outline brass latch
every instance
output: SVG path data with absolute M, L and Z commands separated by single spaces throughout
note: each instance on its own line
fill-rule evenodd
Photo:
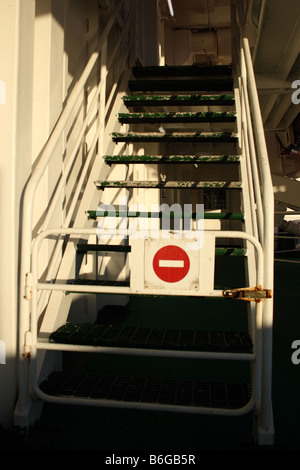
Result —
M 230 299 L 236 299 L 248 301 L 252 301 L 259 302 L 264 299 L 272 298 L 271 290 L 269 289 L 262 289 L 261 285 L 253 288 L 242 288 L 226 290 L 223 291 L 223 296 Z

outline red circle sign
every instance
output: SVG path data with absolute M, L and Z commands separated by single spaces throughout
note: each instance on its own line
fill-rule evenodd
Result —
M 172 283 L 181 281 L 185 277 L 189 271 L 190 267 L 190 261 L 188 256 L 186 252 L 181 248 L 173 245 L 169 245 L 164 247 L 157 251 L 153 259 L 153 267 L 154 271 L 158 278 L 165 282 Z

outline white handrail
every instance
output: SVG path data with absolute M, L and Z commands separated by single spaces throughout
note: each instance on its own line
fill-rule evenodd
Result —
M 251 118 L 251 113 L 250 109 L 249 96 L 247 86 L 246 65 L 243 51 L 241 51 L 241 60 L 242 64 L 241 73 L 241 96 L 243 104 L 245 116 L 246 126 L 245 132 L 247 133 L 247 137 L 249 148 L 250 163 L 253 180 L 253 186 L 255 197 L 255 201 L 257 209 L 257 223 L 259 234 L 260 240 L 263 240 L 264 236 L 264 226 L 263 207 L 261 189 L 260 182 L 257 159 L 257 154 L 255 146 L 255 142 L 252 123 Z
M 79 97 L 101 53 L 102 48 L 125 0 L 122 0 L 112 14 L 98 41 L 97 45 L 88 62 L 82 74 L 74 87 L 65 107 L 58 120 L 47 142 L 40 157 L 37 165 L 32 173 L 25 190 L 23 203 L 22 248 L 22 253 L 27 259 L 30 252 L 32 229 L 32 215 L 34 196 L 38 184 L 45 171 L 60 137 L 64 130 Z M 21 266 L 27 265 L 25 269 L 20 268 L 22 273 L 26 273 L 30 267 L 29 263 L 22 259 Z
M 64 284 L 52 284 L 40 283 L 38 277 L 38 255 L 42 242 L 47 238 L 53 236 L 69 235 L 79 236 L 96 234 L 96 229 L 64 228 L 45 230 L 36 237 L 33 243 L 32 260 L 32 293 L 31 338 L 30 351 L 31 349 L 31 361 L 30 366 L 31 384 L 37 397 L 47 402 L 62 403 L 86 404 L 84 399 L 78 398 L 73 402 L 70 398 L 52 397 L 42 392 L 38 383 L 36 366 L 38 350 L 54 350 L 81 351 L 97 353 L 108 353 L 119 354 L 125 351 L 121 348 L 116 348 L 112 351 L 109 347 L 81 347 L 69 345 L 64 346 L 60 345 L 56 346 L 39 339 L 37 327 L 38 323 L 37 298 L 38 290 L 66 290 L 70 289 L 70 285 Z M 256 344 L 253 353 L 243 353 L 239 354 L 204 352 L 179 352 L 158 350 L 147 351 L 139 349 L 126 349 L 126 353 L 133 355 L 141 355 L 165 357 L 180 357 L 193 358 L 247 361 L 255 361 L 257 345 Z M 199 407 L 188 410 L 196 413 L 226 415 L 230 416 L 246 414 L 252 410 L 257 400 L 257 389 L 256 385 L 258 380 L 257 374 L 254 374 L 253 381 L 252 393 L 248 403 L 241 408 L 236 409 L 206 408 Z M 256 249 L 258 261 L 256 271 L 258 285 L 262 282 L 264 269 L 263 260 L 263 253 L 261 245 L 255 237 L 244 232 L 234 231 L 216 231 L 215 236 L 219 238 L 234 238 L 248 240 Z M 81 286 L 77 292 L 99 292 L 99 287 L 91 288 L 91 286 Z M 123 288 L 106 287 L 104 292 L 117 292 L 121 290 L 126 293 L 130 293 L 130 288 Z M 107 404 L 106 400 L 89 400 L 88 405 L 98 405 Z M 149 405 L 145 403 L 139 404 L 142 409 L 148 409 Z M 158 410 L 163 409 L 160 405 L 154 405 L 153 409 Z M 127 406 L 124 403 L 116 402 L 116 406 Z M 176 411 L 184 411 L 185 407 L 182 408 L 176 407 Z M 71 289 L 77 291 L 76 287 L 72 285 Z
M 46 216 L 44 221 L 38 232 L 40 232 L 49 226 L 50 221 L 57 204 L 65 182 L 71 170 L 77 153 L 82 141 L 82 139 L 86 130 L 86 127 L 94 111 L 94 108 L 99 98 L 100 91 L 103 85 L 103 82 L 100 82 L 97 89 L 89 110 L 85 118 L 78 136 L 73 149 L 71 153 L 64 171 L 63 177 L 60 181 L 58 186 L 57 186 L 55 194 L 48 208 Z
M 254 177 L 260 180 L 255 179 L 254 184 L 255 193 L 259 201 L 261 196 L 261 205 L 258 209 L 259 226 L 263 222 L 263 233 L 261 233 L 261 239 L 264 255 L 264 288 L 273 291 L 274 277 L 274 200 L 272 180 L 262 118 L 261 113 L 252 59 L 248 39 L 245 32 L 244 18 L 240 1 L 232 0 L 233 10 L 233 17 L 237 42 L 236 47 L 240 68 L 245 67 L 245 78 L 250 107 L 247 112 L 247 119 L 249 126 L 253 128 L 252 133 L 255 145 L 255 160 L 253 151 L 249 156 L 259 172 Z M 261 372 L 261 391 L 259 408 L 259 425 L 263 438 L 272 441 L 274 432 L 273 427 L 272 404 L 272 345 L 273 313 L 273 298 L 264 301 L 262 320 L 262 349 Z M 243 105 L 248 105 L 246 100 Z
M 42 177 L 48 167 L 57 145 L 78 102 L 87 82 L 102 53 L 103 48 L 106 44 L 108 36 L 113 26 L 119 17 L 120 11 L 126 0 L 121 0 L 113 11 L 101 34 L 94 51 L 91 55 L 84 70 L 75 85 L 54 128 L 43 149 L 36 165 L 29 179 L 25 189 L 22 204 L 20 268 L 19 305 L 19 336 L 20 378 L 19 382 L 20 390 L 18 407 L 22 410 L 26 408 L 28 401 L 28 375 L 26 371 L 28 367 L 23 356 L 23 348 L 26 332 L 30 330 L 30 286 L 26 285 L 27 274 L 31 272 L 31 257 L 33 234 L 33 214 L 35 194 Z M 61 180 L 58 185 L 50 209 L 49 215 L 45 217 L 43 229 L 46 228 L 59 197 L 63 189 L 63 185 L 69 173 L 76 158 L 86 126 L 101 92 L 104 84 L 100 82 L 97 87 L 96 95 L 85 118 Z M 92 154 L 92 147 L 96 146 L 99 135 L 98 128 L 102 124 L 98 124 L 93 142 L 79 182 L 83 182 L 87 172 Z M 73 197 L 73 202 L 67 216 L 68 220 L 71 218 L 75 203 Z M 82 188 L 78 184 L 77 193 Z M 110 63 L 111 64 L 116 52 L 114 53 Z M 129 25 L 127 16 L 126 27 Z M 103 113 L 101 120 L 106 118 Z
M 274 225 L 272 217 L 274 213 L 274 206 L 273 187 L 271 175 L 267 148 L 265 139 L 264 128 L 260 108 L 255 78 L 250 51 L 249 42 L 247 38 L 243 38 L 243 44 L 245 55 L 245 61 L 247 66 L 249 90 L 249 95 L 251 106 L 251 110 L 253 117 L 253 125 L 255 133 L 258 155 L 258 161 L 260 166 L 262 187 L 263 186 L 262 195 L 264 214 L 269 216 L 264 218 L 264 238 L 263 242 L 266 258 L 273 258 L 273 245 Z M 273 288 L 273 282 L 272 280 L 268 287 Z M 267 275 L 267 279 L 272 277 Z
M 38 309 L 38 290 L 56 290 L 67 289 L 68 285 L 39 283 L 37 279 L 37 246 L 41 239 L 54 232 L 59 235 L 80 233 L 90 235 L 89 230 L 71 228 L 70 224 L 77 197 L 82 187 L 97 141 L 103 146 L 104 122 L 109 107 L 104 97 L 108 71 L 107 60 L 107 45 L 108 35 L 119 14 L 120 9 L 126 1 L 122 0 L 110 18 L 84 71 L 74 88 L 60 117 L 44 149 L 26 188 L 23 205 L 23 213 L 20 302 L 21 307 L 20 322 L 20 346 L 23 346 L 26 331 L 30 331 L 30 335 L 34 346 L 37 339 Z M 235 232 L 224 232 L 219 236 L 243 238 L 252 241 L 260 255 L 257 262 L 258 279 L 264 289 L 273 290 L 273 221 L 274 207 L 272 182 L 264 133 L 249 44 L 247 38 L 243 36 L 243 17 L 239 3 L 237 9 L 240 30 L 239 45 L 240 60 L 245 73 L 240 91 L 244 118 L 246 122 L 241 141 L 247 147 L 247 157 L 251 162 L 254 181 L 251 196 L 255 195 L 257 206 L 257 224 L 260 229 L 250 240 L 250 235 L 235 234 Z M 96 103 L 100 104 L 96 113 L 97 121 L 95 134 L 77 186 L 64 224 L 60 229 L 48 229 L 47 226 L 59 197 L 57 192 L 52 202 L 51 211 L 46 217 L 39 234 L 33 241 L 32 232 L 34 195 L 44 172 L 47 168 L 59 140 L 93 70 L 99 59 L 101 54 L 101 74 L 96 93 L 78 136 L 61 180 L 56 189 L 61 194 L 65 182 L 81 144 L 85 129 Z M 270 413 L 270 384 L 272 341 L 272 299 L 267 299 L 264 304 L 262 317 L 263 327 L 263 363 L 262 374 L 263 392 L 261 398 L 263 427 L 267 428 L 271 426 Z M 28 272 L 32 273 L 30 288 L 32 292 L 32 309 L 30 313 L 28 300 L 24 300 L 24 292 L 22 288 L 25 277 Z M 26 407 L 29 390 L 28 383 L 23 374 L 20 381 L 21 391 L 20 400 Z M 111 63 L 118 49 L 116 45 L 111 56 Z M 129 293 L 128 289 L 124 287 L 124 292 Z M 116 89 L 113 84 L 112 93 Z M 129 24 L 126 19 L 125 26 Z M 77 291 L 85 291 L 81 288 Z

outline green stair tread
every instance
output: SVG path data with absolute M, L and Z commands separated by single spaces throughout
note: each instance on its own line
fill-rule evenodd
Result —
M 155 164 L 164 164 L 169 163 L 174 164 L 178 163 L 179 164 L 187 163 L 192 164 L 206 163 L 219 164 L 234 164 L 240 162 L 240 157 L 237 155 L 128 155 L 114 155 L 108 156 L 107 154 L 104 158 L 105 162 L 110 165 L 113 164 L 148 164 L 146 163 Z
M 168 113 L 120 113 L 118 116 L 119 121 L 124 124 L 126 123 L 130 124 L 131 123 L 189 123 L 212 122 L 216 122 L 220 123 L 225 122 L 236 122 L 236 116 L 235 112 L 170 112 Z
M 131 251 L 131 247 L 127 245 L 113 245 L 105 244 L 107 245 L 99 244 L 77 244 L 76 247 L 78 253 L 82 252 L 93 251 L 115 252 L 129 252 Z
M 236 181 L 193 181 L 141 181 L 106 181 L 95 181 L 96 187 L 103 189 L 108 188 L 158 188 L 171 189 L 241 189 L 243 183 Z
M 218 256 L 245 256 L 247 252 L 247 250 L 243 248 L 222 247 L 221 247 L 217 247 L 215 251 L 215 255 Z
M 83 398 L 103 400 L 108 407 L 111 402 L 135 403 L 148 405 L 170 405 L 175 412 L 174 406 L 196 407 L 201 408 L 206 407 L 220 409 L 238 410 L 248 404 L 251 398 L 251 385 L 247 383 L 225 383 L 194 380 L 166 379 L 160 377 L 118 376 L 82 372 L 53 371 L 40 385 L 41 391 L 49 396 Z
M 116 132 L 112 133 L 113 142 L 183 142 L 187 143 L 198 142 L 205 142 L 209 143 L 218 142 L 222 143 L 237 142 L 237 134 L 233 132 L 180 132 L 164 133 L 156 132 L 152 133 L 142 132 L 135 132 L 123 133 Z
M 235 104 L 234 94 L 210 95 L 206 95 L 200 94 L 202 95 L 127 95 L 123 96 L 123 100 L 124 104 L 128 107 L 137 106 L 224 106 L 231 106 Z
M 99 217 L 123 217 L 127 218 L 134 217 L 143 217 L 148 218 L 153 217 L 153 218 L 157 217 L 162 218 L 164 212 L 139 212 L 117 211 L 119 210 L 111 211 L 106 211 L 88 210 L 87 215 L 89 219 L 95 219 Z M 244 221 L 244 214 L 237 212 L 204 212 L 203 217 L 207 220 L 237 220 Z M 191 214 L 178 213 L 171 211 L 166 214 L 171 218 L 181 218 L 191 216 L 195 220 L 197 216 L 196 211 Z
M 148 79 L 144 79 L 128 80 L 128 86 L 131 92 L 140 91 L 188 91 L 207 92 L 211 91 L 216 92 L 220 91 L 225 92 L 233 90 L 233 78 L 209 78 L 207 79 L 203 78 L 201 79 Z
M 71 293 L 72 289 L 72 285 L 77 286 L 84 285 L 84 286 L 115 287 L 130 287 L 130 285 L 129 281 L 124 281 L 108 280 L 104 280 L 96 279 L 98 280 L 88 279 L 69 279 L 67 283 L 71 286 L 69 290 Z
M 133 75 L 136 77 L 148 77 L 183 76 L 210 76 L 227 75 L 232 76 L 232 68 L 230 65 L 208 66 L 197 65 L 183 66 L 171 66 L 165 65 L 167 66 L 134 66 L 132 69 Z
M 220 331 L 202 331 L 197 330 L 165 328 L 118 325 L 113 325 L 97 323 L 72 323 L 68 322 L 59 328 L 49 336 L 49 341 L 57 343 L 83 345 L 138 348 L 163 349 L 192 351 L 233 352 L 238 352 L 251 353 L 254 349 L 248 332 Z

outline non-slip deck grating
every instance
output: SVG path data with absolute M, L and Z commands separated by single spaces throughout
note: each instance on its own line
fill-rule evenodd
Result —
M 169 133 L 159 132 L 130 132 L 126 133 L 116 132 L 112 132 L 112 140 L 117 143 L 120 142 L 160 142 L 183 143 L 238 143 L 238 137 L 236 133 L 227 131 L 221 131 L 219 132 L 173 132 Z
M 239 155 L 111 155 L 107 155 L 103 158 L 108 165 L 117 164 L 184 164 L 236 164 L 240 162 L 240 158 Z
M 151 91 L 149 92 L 157 91 L 181 91 L 212 92 L 232 92 L 233 88 L 233 78 L 217 78 L 186 79 L 146 79 L 128 80 L 128 86 L 131 92 L 144 91 L 142 92 Z
M 210 407 L 214 408 L 237 409 L 246 405 L 250 399 L 251 393 L 251 388 L 249 384 L 223 383 L 215 383 L 185 380 L 112 376 L 94 374 L 54 372 L 39 386 L 44 393 L 52 396 L 86 398 L 90 399 L 115 400 L 123 402 L 130 402 L 179 406 Z
M 70 286 L 75 285 L 80 286 L 78 285 L 97 286 L 101 286 L 108 287 L 106 286 L 113 287 L 129 287 L 131 284 L 127 281 L 106 280 L 101 280 L 81 279 L 72 279 L 74 280 L 69 280 L 68 283 Z
M 183 65 L 185 66 L 177 65 L 166 65 L 164 66 L 134 66 L 132 69 L 133 75 L 136 77 L 164 77 L 169 76 L 174 77 L 183 76 L 187 77 L 188 76 L 221 76 L 219 75 L 225 76 L 227 75 L 232 76 L 232 67 L 229 65 L 205 66 L 203 65 Z
M 226 123 L 230 122 L 231 123 L 236 121 L 236 116 L 234 112 L 172 112 L 148 113 L 142 112 L 144 113 L 119 113 L 118 116 L 119 122 L 123 124 L 159 123 L 168 123 L 173 124 L 178 123 L 182 124 L 189 123 Z
M 181 95 L 159 95 L 129 95 L 123 96 L 123 100 L 124 104 L 128 107 L 153 106 L 233 106 L 235 103 L 235 99 L 233 94 L 211 95 L 187 95 L 189 94 Z
M 247 332 L 225 332 L 159 328 L 112 325 L 103 324 L 67 323 L 54 332 L 49 337 L 50 342 L 68 344 L 132 348 L 161 349 L 199 351 L 234 352 L 243 352 L 247 353 L 252 352 L 252 342 Z
M 161 211 L 157 212 L 150 212 L 128 211 L 120 211 L 116 210 L 114 211 L 88 210 L 86 212 L 89 219 L 95 219 L 99 217 L 112 217 L 139 218 L 137 217 L 146 218 L 162 218 L 165 213 Z M 244 213 L 232 212 L 204 212 L 203 219 L 210 220 L 235 220 L 244 221 Z M 191 216 L 194 221 L 198 215 L 195 211 L 190 214 L 184 214 L 184 212 L 175 212 L 171 211 L 168 213 L 168 217 L 176 219 Z

